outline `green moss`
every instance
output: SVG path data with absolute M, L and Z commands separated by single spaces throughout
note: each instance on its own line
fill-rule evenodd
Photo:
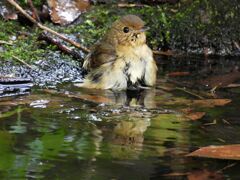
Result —
M 10 37 L 15 35 L 17 31 L 20 31 L 24 28 L 17 23 L 18 22 L 12 21 L 4 21 L 4 20 L 0 18 L 0 40 L 3 40 L 7 41 L 11 38 Z
M 39 48 L 39 43 L 37 40 L 38 36 L 41 31 L 40 30 L 33 27 L 27 27 L 23 26 L 17 22 L 15 21 L 0 21 L 0 40 L 3 40 L 7 42 L 12 43 L 12 45 L 5 44 L 1 45 L 3 49 L 1 53 L 0 54 L 0 58 L 4 60 L 12 59 L 13 55 L 25 61 L 30 62 L 34 61 L 38 59 L 43 56 L 45 52 L 44 49 Z

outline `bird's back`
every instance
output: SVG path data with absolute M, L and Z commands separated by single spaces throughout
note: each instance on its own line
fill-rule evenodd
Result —
M 91 70 L 95 69 L 106 63 L 114 61 L 116 58 L 116 46 L 113 39 L 109 39 L 106 35 L 100 42 L 98 42 L 93 46 L 91 51 L 87 56 L 84 61 L 83 68 L 88 71 Z

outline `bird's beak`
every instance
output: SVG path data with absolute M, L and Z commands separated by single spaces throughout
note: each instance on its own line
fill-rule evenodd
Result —
M 149 27 L 145 26 L 138 31 L 140 32 L 144 32 L 150 29 Z

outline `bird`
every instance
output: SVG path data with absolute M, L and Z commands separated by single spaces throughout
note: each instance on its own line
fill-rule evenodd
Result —
M 157 66 L 155 61 L 153 57 L 153 53 L 146 43 L 146 36 L 145 32 L 148 28 L 142 19 L 136 15 L 129 14 L 122 17 L 115 21 L 100 41 L 99 41 L 91 48 L 90 52 L 86 57 L 83 64 L 83 67 L 87 74 L 82 83 L 77 85 L 78 86 L 86 88 L 100 89 L 123 90 L 135 90 L 140 89 L 144 87 L 150 87 L 154 86 L 156 82 L 157 70 Z

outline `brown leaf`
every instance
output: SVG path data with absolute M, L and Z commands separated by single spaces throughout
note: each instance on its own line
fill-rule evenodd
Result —
M 187 99 L 176 97 L 173 98 L 167 101 L 162 101 L 162 99 L 159 100 L 161 100 L 161 104 L 172 105 L 186 105 L 188 107 L 206 107 L 211 108 L 217 106 L 224 106 L 231 102 L 233 100 L 229 99 L 209 99 L 193 100 Z M 159 94 L 162 95 L 163 97 L 163 94 Z
M 171 173 L 165 174 L 162 176 L 168 176 L 172 177 L 177 176 L 185 176 L 189 174 L 188 172 L 173 172 Z
M 112 103 L 112 100 L 106 97 L 98 95 L 81 94 L 68 94 L 61 92 L 55 91 L 57 90 L 44 89 L 43 91 L 47 93 L 54 94 L 60 96 L 72 98 L 80 99 L 92 102 L 99 103 Z
M 213 146 L 210 146 L 201 148 L 191 153 L 186 155 L 186 156 L 197 157 L 203 157 L 210 158 L 223 159 L 240 160 L 240 144 L 236 144 L 234 145 Z
M 195 170 L 197 171 L 190 172 L 187 177 L 188 180 L 210 180 L 208 179 L 215 180 L 220 180 L 224 179 L 223 175 L 221 173 L 207 170 Z
M 153 50 L 153 53 L 156 55 L 160 55 L 169 56 L 173 56 L 174 54 L 174 52 L 170 50 L 164 51 Z
M 219 106 L 223 106 L 231 102 L 233 100 L 229 99 L 206 99 L 202 100 L 193 100 L 193 105 L 205 107 L 212 107 Z
M 52 21 L 55 23 L 59 24 L 64 25 L 68 24 L 72 22 L 76 19 L 78 18 L 81 13 L 86 11 L 89 8 L 90 4 L 89 0 L 74 0 L 70 1 L 58 0 L 47 0 L 49 8 L 50 6 L 51 11 L 50 13 Z
M 211 171 L 205 169 L 203 170 L 197 170 L 190 172 L 176 172 L 165 174 L 162 176 L 172 177 L 183 176 L 187 176 L 187 179 L 190 180 L 206 180 L 210 179 L 215 180 L 219 180 L 224 179 L 222 173 Z
M 97 103 L 110 103 L 112 102 L 111 99 L 101 96 L 95 95 L 74 95 L 73 97 L 75 98 L 79 98 L 85 100 Z M 73 95 L 69 95 L 68 97 L 72 97 L 72 96 Z
M 14 11 L 16 10 L 13 10 L 11 6 L 10 8 L 8 3 L 5 2 L 7 1 L 1 1 L 0 4 L 0 17 L 1 15 L 4 19 L 5 20 L 16 20 L 18 17 L 17 13 Z
M 189 119 L 194 121 L 197 120 L 201 119 L 206 113 L 204 112 L 194 112 L 193 109 L 187 108 L 186 109 L 182 109 L 181 112 L 182 112 L 186 115 L 184 116 Z
M 188 72 L 171 72 L 166 75 L 170 77 L 184 76 L 190 75 L 190 73 Z

